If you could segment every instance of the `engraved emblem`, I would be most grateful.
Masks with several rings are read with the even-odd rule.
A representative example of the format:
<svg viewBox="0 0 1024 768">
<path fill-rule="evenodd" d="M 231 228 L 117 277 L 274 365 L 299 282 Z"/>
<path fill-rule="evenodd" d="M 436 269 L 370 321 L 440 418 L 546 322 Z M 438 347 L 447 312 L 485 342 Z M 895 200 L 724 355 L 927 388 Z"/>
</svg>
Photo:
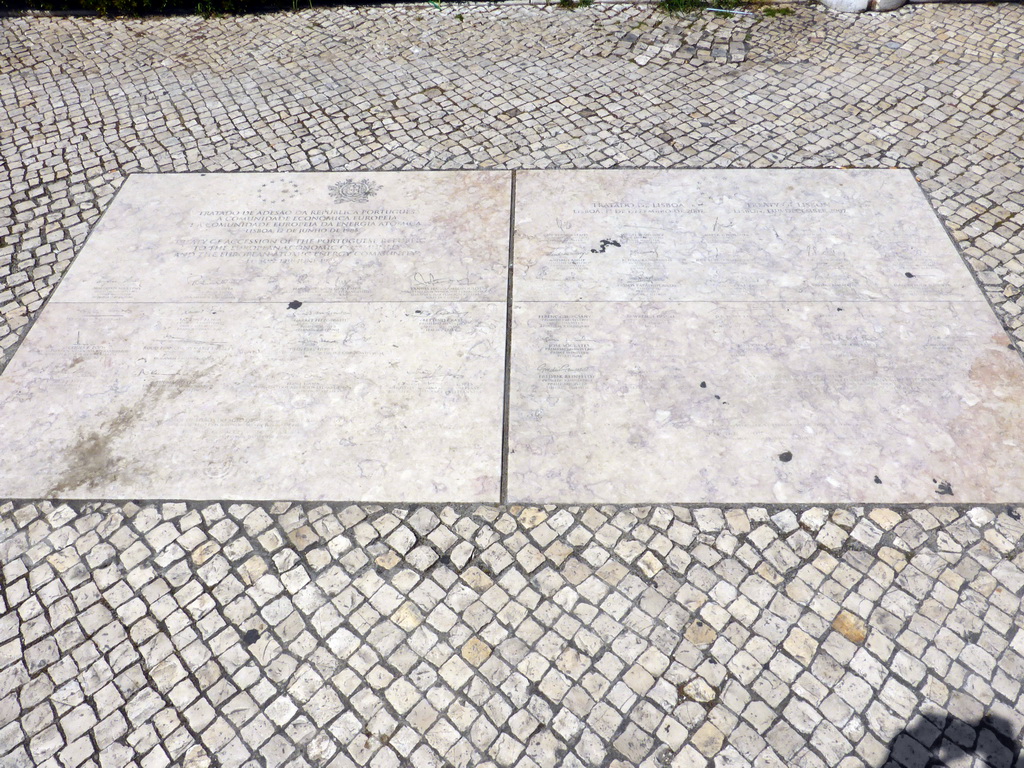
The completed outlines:
<svg viewBox="0 0 1024 768">
<path fill-rule="evenodd" d="M 299 192 L 299 185 L 293 181 L 282 179 L 272 179 L 265 182 L 259 186 L 257 193 L 258 198 L 261 202 L 273 205 L 282 204 L 287 202 L 298 196 Z"/>
<path fill-rule="evenodd" d="M 350 178 L 329 186 L 329 192 L 335 203 L 354 202 L 366 202 L 380 190 L 381 186 L 369 180 L 356 181 Z"/>
</svg>

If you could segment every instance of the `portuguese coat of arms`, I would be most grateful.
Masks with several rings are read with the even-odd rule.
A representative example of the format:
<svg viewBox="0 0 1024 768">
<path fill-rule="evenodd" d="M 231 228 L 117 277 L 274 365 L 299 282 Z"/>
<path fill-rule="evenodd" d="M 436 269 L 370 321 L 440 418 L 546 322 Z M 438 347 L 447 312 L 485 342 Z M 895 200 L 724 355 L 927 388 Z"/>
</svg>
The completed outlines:
<svg viewBox="0 0 1024 768">
<path fill-rule="evenodd" d="M 366 202 L 380 190 L 381 186 L 367 179 L 357 181 L 351 178 L 329 185 L 329 192 L 335 203 L 354 202 Z"/>
</svg>

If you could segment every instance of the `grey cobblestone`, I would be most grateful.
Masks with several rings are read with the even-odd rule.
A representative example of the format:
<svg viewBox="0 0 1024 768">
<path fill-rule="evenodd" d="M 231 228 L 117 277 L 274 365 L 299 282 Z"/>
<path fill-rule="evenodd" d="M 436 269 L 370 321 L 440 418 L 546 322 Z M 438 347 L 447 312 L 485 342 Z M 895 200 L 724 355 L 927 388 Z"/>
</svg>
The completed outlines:
<svg viewBox="0 0 1024 768">
<path fill-rule="evenodd" d="M 914 718 L 952 715 L 971 722 L 992 711 L 1024 731 L 1024 642 L 1018 628 L 1024 625 L 1024 509 L 787 509 L 768 516 L 763 509 L 491 507 L 413 509 L 327 505 L 43 504 L 0 505 L 4 613 L 0 622 L 0 753 L 41 766 L 55 756 L 60 764 L 240 766 L 625 765 L 880 765 L 888 745 Z M 879 532 L 873 544 L 839 549 L 822 544 L 830 528 L 859 530 L 871 520 Z M 770 552 L 798 534 L 815 543 L 779 569 Z M 912 546 L 897 531 L 917 520 L 931 528 Z M 321 559 L 324 551 L 379 552 L 376 558 Z M 949 529 L 970 544 L 954 554 L 940 547 Z M 541 561 L 525 567 L 517 554 L 530 550 Z M 642 563 L 649 555 L 663 565 L 652 576 Z M 469 555 L 457 566 L 450 555 L 462 548 Z"/>
</svg>

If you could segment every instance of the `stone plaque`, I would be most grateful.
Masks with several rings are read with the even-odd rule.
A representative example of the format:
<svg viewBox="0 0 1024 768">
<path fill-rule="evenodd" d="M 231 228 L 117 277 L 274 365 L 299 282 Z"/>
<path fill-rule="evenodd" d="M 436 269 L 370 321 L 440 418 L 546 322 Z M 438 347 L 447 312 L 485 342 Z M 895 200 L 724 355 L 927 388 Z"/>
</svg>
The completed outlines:
<svg viewBox="0 0 1024 768">
<path fill-rule="evenodd" d="M 370 501 L 497 501 L 501 495 L 504 348 L 512 332 L 505 485 L 509 502 L 1000 502 L 1024 497 L 1024 366 L 909 173 L 898 171 L 678 171 L 520 171 L 513 202 L 509 172 L 140 175 L 129 178 L 0 380 L 0 494 L 7 497 L 244 499 L 283 498 Z M 506 328 L 510 207 L 515 203 L 513 328 Z"/>
<path fill-rule="evenodd" d="M 412 500 L 494 501 L 499 496 L 510 193 L 510 173 L 411 172 L 352 174 L 167 174 L 130 177 L 0 379 L 0 417 L 5 445 L 0 458 L 0 494 L 7 497 Z"/>
<path fill-rule="evenodd" d="M 998 502 L 1024 499 L 1024 366 L 909 172 L 818 170 L 520 172 L 517 184 L 508 475 L 509 501 L 640 502 Z"/>
<path fill-rule="evenodd" d="M 206 301 L 265 302 L 506 301 L 510 174 L 497 172 L 398 172 L 355 174 L 160 174 L 131 176 L 119 192 L 115 204 L 106 212 L 55 298 L 59 302 L 197 302 Z"/>
</svg>

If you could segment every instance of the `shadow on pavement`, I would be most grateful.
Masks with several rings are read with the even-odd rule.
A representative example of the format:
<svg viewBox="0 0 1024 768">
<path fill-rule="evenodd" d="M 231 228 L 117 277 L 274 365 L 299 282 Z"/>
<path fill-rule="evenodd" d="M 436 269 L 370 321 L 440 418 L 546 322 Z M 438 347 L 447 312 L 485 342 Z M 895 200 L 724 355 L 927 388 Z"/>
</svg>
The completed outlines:
<svg viewBox="0 0 1024 768">
<path fill-rule="evenodd" d="M 992 768 L 1020 768 L 1024 765 L 1016 727 L 1008 719 L 989 713 L 976 723 L 970 723 L 947 714 L 943 723 L 920 716 L 896 736 L 890 746 L 889 754 L 881 768 L 938 768 L 942 766 L 955 766 L 965 768 L 988 766 Z"/>
</svg>

